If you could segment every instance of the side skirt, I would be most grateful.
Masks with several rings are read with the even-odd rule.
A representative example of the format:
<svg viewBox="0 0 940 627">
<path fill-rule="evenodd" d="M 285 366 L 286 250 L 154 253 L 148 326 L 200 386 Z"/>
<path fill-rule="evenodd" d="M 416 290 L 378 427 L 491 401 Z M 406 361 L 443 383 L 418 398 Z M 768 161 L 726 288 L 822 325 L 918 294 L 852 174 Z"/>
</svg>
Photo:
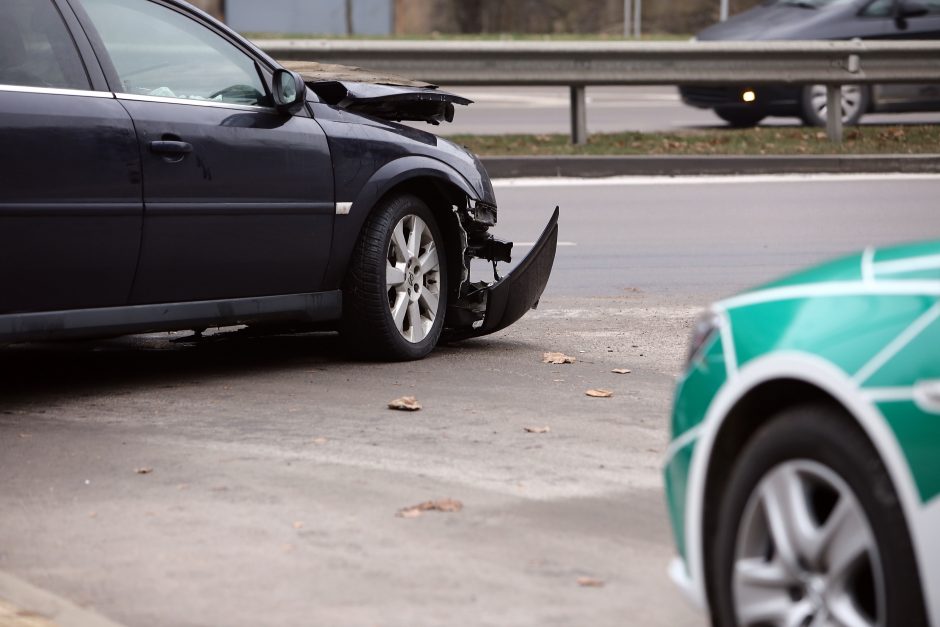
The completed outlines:
<svg viewBox="0 0 940 627">
<path fill-rule="evenodd" d="M 334 291 L 248 298 L 144 305 L 0 315 L 0 342 L 6 343 L 111 336 L 139 333 L 265 322 L 286 322 L 309 323 L 338 320 L 342 313 L 342 294 L 340 290 Z"/>
</svg>

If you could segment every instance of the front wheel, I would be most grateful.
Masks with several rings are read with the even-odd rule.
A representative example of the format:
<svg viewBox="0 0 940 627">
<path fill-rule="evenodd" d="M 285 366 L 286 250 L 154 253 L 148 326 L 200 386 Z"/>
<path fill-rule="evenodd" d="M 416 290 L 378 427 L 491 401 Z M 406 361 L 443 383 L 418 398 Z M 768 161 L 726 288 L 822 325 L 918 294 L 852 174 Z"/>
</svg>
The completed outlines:
<svg viewBox="0 0 940 627">
<path fill-rule="evenodd" d="M 783 411 L 757 433 L 739 456 L 720 506 L 716 540 L 709 564 L 709 594 L 716 626 L 846 625 L 863 627 L 920 626 L 927 625 L 915 557 L 901 508 L 890 478 L 875 449 L 849 417 L 825 406 L 806 406 Z"/>
<path fill-rule="evenodd" d="M 413 195 L 399 195 L 381 201 L 365 224 L 352 257 L 344 286 L 344 334 L 357 352 L 363 355 L 391 361 L 422 359 L 433 350 L 441 334 L 447 302 L 447 271 L 444 241 L 433 214 L 422 200 Z"/>
<path fill-rule="evenodd" d="M 809 85 L 803 88 L 801 103 L 801 117 L 806 125 L 826 127 L 828 106 L 826 85 Z M 863 85 L 842 85 L 841 92 L 842 121 L 844 125 L 857 125 L 869 106 L 870 97 L 868 88 Z"/>
</svg>

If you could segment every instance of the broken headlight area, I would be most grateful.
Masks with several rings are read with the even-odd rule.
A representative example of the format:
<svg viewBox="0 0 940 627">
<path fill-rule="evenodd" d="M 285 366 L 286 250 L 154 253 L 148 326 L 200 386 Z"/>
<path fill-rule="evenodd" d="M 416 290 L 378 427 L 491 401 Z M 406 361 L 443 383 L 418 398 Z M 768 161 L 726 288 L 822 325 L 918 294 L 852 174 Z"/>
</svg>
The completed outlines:
<svg viewBox="0 0 940 627">
<path fill-rule="evenodd" d="M 457 340 L 482 336 L 504 329 L 518 320 L 528 311 L 536 307 L 547 284 L 553 264 L 557 245 L 559 211 L 557 207 L 541 235 L 524 259 L 503 277 L 498 273 L 498 262 L 511 263 L 512 243 L 499 240 L 488 233 L 488 215 L 495 224 L 495 208 L 476 203 L 465 210 L 455 210 L 462 231 L 463 253 L 463 265 L 461 279 L 454 302 L 448 308 L 445 324 L 446 339 Z M 472 281 L 470 277 L 472 259 L 481 259 L 492 263 L 493 276 L 491 281 Z M 476 220 L 475 215 L 484 216 L 483 220 Z"/>
</svg>

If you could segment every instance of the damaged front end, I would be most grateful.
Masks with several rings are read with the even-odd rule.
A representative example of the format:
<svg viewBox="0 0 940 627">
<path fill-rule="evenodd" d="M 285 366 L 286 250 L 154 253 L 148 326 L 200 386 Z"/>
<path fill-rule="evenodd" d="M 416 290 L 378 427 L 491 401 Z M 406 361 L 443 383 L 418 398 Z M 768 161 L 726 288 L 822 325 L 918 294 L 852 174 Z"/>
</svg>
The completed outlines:
<svg viewBox="0 0 940 627">
<path fill-rule="evenodd" d="M 529 310 L 536 308 L 547 284 L 553 266 L 557 243 L 559 210 L 557 206 L 543 232 L 525 258 L 505 276 L 498 275 L 498 262 L 511 263 L 512 243 L 499 240 L 487 232 L 495 222 L 495 208 L 479 203 L 469 203 L 465 209 L 455 208 L 463 244 L 463 263 L 461 280 L 453 303 L 448 306 L 445 328 L 446 339 L 452 341 L 487 335 L 506 328 L 518 320 Z M 470 275 L 473 258 L 492 263 L 493 281 L 472 281 Z"/>
<path fill-rule="evenodd" d="M 523 260 L 504 276 L 498 274 L 498 263 L 511 263 L 513 244 L 495 238 L 488 232 L 496 223 L 496 209 L 493 191 L 488 175 L 476 156 L 436 136 L 433 144 L 439 153 L 429 153 L 436 159 L 453 165 L 455 171 L 475 169 L 474 176 L 466 175 L 466 181 L 475 180 L 464 191 L 461 204 L 452 206 L 453 217 L 448 228 L 455 237 L 449 241 L 458 254 L 448 255 L 452 268 L 459 259 L 459 268 L 451 273 L 451 285 L 444 325 L 444 338 L 451 341 L 483 336 L 508 327 L 537 305 L 548 281 L 556 253 L 559 211 L 557 207 L 541 235 Z M 354 67 L 304 62 L 284 62 L 285 67 L 299 73 L 307 85 L 325 105 L 360 115 L 393 122 L 422 121 L 434 125 L 454 120 L 454 105 L 469 105 L 473 101 L 442 90 L 431 84 Z M 471 268 L 474 259 L 482 260 L 492 265 L 493 279 L 488 281 L 471 280 Z M 395 127 L 394 132 L 404 133 L 405 127 Z M 421 144 L 414 144 L 415 148 L 426 150 Z M 450 195 L 451 203 L 458 199 Z M 471 197 L 470 187 L 476 192 Z"/>
</svg>

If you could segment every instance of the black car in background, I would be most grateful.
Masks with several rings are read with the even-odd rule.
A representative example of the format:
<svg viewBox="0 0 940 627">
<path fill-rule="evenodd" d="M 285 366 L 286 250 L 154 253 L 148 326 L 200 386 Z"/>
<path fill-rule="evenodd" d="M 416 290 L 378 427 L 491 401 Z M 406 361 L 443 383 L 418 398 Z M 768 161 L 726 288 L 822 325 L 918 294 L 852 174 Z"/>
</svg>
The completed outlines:
<svg viewBox="0 0 940 627">
<path fill-rule="evenodd" d="M 849 40 L 854 38 L 881 40 L 940 39 L 940 0 L 771 0 L 704 30 L 695 37 L 701 41 L 743 40 L 760 41 L 783 40 Z M 798 116 L 808 125 L 824 126 L 826 117 L 826 89 L 824 85 L 732 85 L 725 87 L 679 86 L 682 101 L 694 107 L 710 109 L 732 126 L 754 126 L 767 116 Z M 847 85 L 842 88 L 843 123 L 855 125 L 865 113 L 940 110 L 940 84 L 885 84 L 881 85 Z"/>
<path fill-rule="evenodd" d="M 285 68 L 220 23 L 180 0 L 0 0 L 0 344 L 242 324 L 303 329 L 314 325 L 339 327 L 362 352 L 388 360 L 424 357 L 444 334 L 455 339 L 484 335 L 510 325 L 538 302 L 552 269 L 557 235 L 557 211 L 530 254 L 508 276 L 496 276 L 496 263 L 510 261 L 511 246 L 488 233 L 496 221 L 496 202 L 491 182 L 476 156 L 434 135 L 398 124 L 400 120 L 450 121 L 455 105 L 470 102 L 425 85 L 376 78 L 370 84 L 322 73 L 306 78 Z M 492 281 L 470 280 L 471 259 L 493 262 Z"/>
</svg>

